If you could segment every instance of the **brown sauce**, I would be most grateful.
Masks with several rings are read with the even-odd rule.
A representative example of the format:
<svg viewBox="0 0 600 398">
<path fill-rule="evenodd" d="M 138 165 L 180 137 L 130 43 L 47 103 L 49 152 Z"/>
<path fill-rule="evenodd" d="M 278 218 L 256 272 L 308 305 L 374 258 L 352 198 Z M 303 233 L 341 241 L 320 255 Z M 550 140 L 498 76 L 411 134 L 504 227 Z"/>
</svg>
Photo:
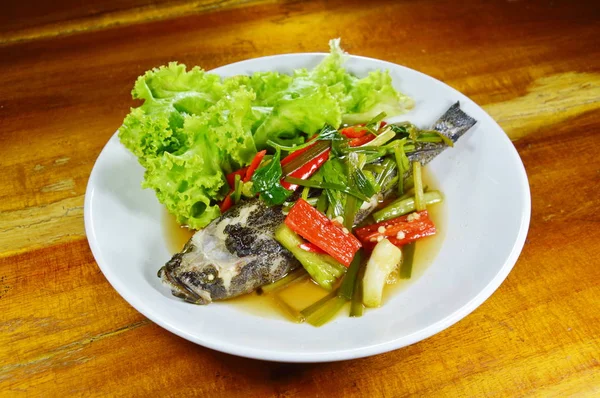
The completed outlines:
<svg viewBox="0 0 600 398">
<path fill-rule="evenodd" d="M 232 304 L 247 312 L 257 315 L 270 318 L 286 318 L 293 321 L 293 317 L 286 305 L 296 311 L 300 311 L 329 293 L 317 285 L 309 278 L 305 278 L 289 285 L 273 294 L 265 294 L 261 295 L 254 293 L 231 299 L 223 303 Z M 446 206 L 444 201 L 443 203 L 428 207 L 429 214 L 437 229 L 437 234 L 418 240 L 416 246 L 411 279 L 398 279 L 396 283 L 385 286 L 382 306 L 395 294 L 406 287 L 424 273 L 427 268 L 435 259 L 440 249 L 445 235 L 446 219 Z M 186 242 L 190 239 L 194 231 L 179 225 L 173 217 L 165 211 L 163 221 L 164 231 L 168 249 L 173 253 L 181 251 Z M 423 173 L 424 184 L 434 189 L 437 185 L 429 173 Z M 339 313 L 347 313 L 346 309 Z"/>
</svg>

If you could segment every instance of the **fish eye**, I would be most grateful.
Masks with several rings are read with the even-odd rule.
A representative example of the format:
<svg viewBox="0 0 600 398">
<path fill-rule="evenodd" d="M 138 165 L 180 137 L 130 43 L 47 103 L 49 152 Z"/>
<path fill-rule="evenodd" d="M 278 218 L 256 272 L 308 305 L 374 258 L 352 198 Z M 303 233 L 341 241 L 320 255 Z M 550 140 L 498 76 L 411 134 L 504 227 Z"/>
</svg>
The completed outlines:
<svg viewBox="0 0 600 398">
<path fill-rule="evenodd" d="M 203 284 L 212 284 L 216 282 L 218 277 L 218 272 L 215 268 L 211 267 L 208 268 L 204 270 L 203 270 L 200 276 L 200 278 Z"/>
</svg>

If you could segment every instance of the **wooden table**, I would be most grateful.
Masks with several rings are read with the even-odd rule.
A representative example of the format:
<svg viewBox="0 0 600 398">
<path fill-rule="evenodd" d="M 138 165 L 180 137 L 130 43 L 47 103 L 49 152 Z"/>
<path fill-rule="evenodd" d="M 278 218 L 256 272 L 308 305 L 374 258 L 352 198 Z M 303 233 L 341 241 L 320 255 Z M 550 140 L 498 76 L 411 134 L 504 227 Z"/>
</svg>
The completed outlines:
<svg viewBox="0 0 600 398">
<path fill-rule="evenodd" d="M 11 0 L 2 4 L 0 28 L 0 396 L 146 395 L 227 397 L 302 396 L 600 396 L 600 157 L 598 153 L 600 121 L 600 8 L 596 1 L 422 1 L 165 1 L 153 0 L 28 2 Z M 387 354 L 346 362 L 302 365 L 263 362 L 235 357 L 192 344 L 155 325 L 128 305 L 108 283 L 94 261 L 84 233 L 83 198 L 93 162 L 131 107 L 130 91 L 136 77 L 148 69 L 174 60 L 208 69 L 252 57 L 297 51 L 326 51 L 327 39 L 340 36 L 347 51 L 402 64 L 433 76 L 458 89 L 483 106 L 510 135 L 523 160 L 530 178 L 533 206 L 531 226 L 524 250 L 512 273 L 494 295 L 464 320 L 427 340 Z"/>
</svg>

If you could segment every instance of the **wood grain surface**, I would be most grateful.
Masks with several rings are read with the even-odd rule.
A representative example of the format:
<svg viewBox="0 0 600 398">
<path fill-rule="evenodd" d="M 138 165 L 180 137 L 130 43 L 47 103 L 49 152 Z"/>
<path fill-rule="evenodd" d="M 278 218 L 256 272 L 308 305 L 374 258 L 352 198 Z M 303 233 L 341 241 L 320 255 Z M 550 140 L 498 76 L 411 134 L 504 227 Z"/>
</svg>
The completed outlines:
<svg viewBox="0 0 600 398">
<path fill-rule="evenodd" d="M 150 396 L 265 397 L 343 396 L 430 397 L 600 396 L 600 157 L 597 152 L 600 134 L 600 7 L 596 1 L 370 1 L 198 1 L 194 2 L 142 0 L 27 2 L 3 2 L 0 25 L 0 396 Z M 256 361 L 223 354 L 192 344 L 158 327 L 128 305 L 105 280 L 88 248 L 83 222 L 83 196 L 93 163 L 132 105 L 130 90 L 138 74 L 172 60 L 209 69 L 256 56 L 303 51 L 327 51 L 327 39 L 341 36 L 347 51 L 402 64 L 440 79 L 482 105 L 510 135 L 527 169 L 532 193 L 532 225 L 522 254 L 511 274 L 493 296 L 464 320 L 427 340 L 396 351 L 364 359 L 334 363 L 297 365 Z"/>
</svg>

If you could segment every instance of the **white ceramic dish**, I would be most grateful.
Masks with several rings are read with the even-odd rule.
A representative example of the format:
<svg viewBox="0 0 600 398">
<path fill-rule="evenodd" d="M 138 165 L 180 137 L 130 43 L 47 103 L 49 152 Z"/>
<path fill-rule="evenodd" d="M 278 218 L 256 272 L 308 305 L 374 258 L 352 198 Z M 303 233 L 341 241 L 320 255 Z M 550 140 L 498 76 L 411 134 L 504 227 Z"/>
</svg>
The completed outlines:
<svg viewBox="0 0 600 398">
<path fill-rule="evenodd" d="M 484 302 L 504 280 L 514 265 L 523 247 L 530 220 L 530 192 L 524 167 L 513 145 L 493 119 L 471 100 L 443 83 L 416 71 L 380 60 L 351 56 L 345 66 L 359 77 L 374 69 L 389 69 L 397 88 L 417 100 L 414 110 L 398 119 L 411 121 L 420 126 L 428 126 L 454 102 L 459 101 L 463 110 L 478 120 L 478 124 L 462 138 L 454 148 L 445 151 L 428 166 L 445 195 L 448 212 L 445 238 L 436 259 L 424 273 L 407 288 L 398 292 L 382 308 L 367 311 L 362 318 L 340 317 L 320 328 L 279 319 L 262 318 L 227 303 L 214 303 L 208 306 L 195 306 L 175 298 L 156 276 L 157 271 L 170 257 L 165 240 L 162 223 L 163 209 L 152 191 L 139 188 L 144 172 L 134 157 L 119 142 L 115 133 L 98 158 L 90 177 L 85 198 L 85 225 L 90 246 L 100 268 L 114 288 L 135 308 L 157 324 L 188 340 L 213 349 L 245 357 L 286 362 L 317 362 L 350 359 L 387 352 L 422 340 L 456 323 Z M 307 53 L 272 56 L 244 61 L 217 68 L 213 72 L 225 76 L 272 70 L 291 72 L 294 68 L 315 66 L 326 54 Z"/>
</svg>

